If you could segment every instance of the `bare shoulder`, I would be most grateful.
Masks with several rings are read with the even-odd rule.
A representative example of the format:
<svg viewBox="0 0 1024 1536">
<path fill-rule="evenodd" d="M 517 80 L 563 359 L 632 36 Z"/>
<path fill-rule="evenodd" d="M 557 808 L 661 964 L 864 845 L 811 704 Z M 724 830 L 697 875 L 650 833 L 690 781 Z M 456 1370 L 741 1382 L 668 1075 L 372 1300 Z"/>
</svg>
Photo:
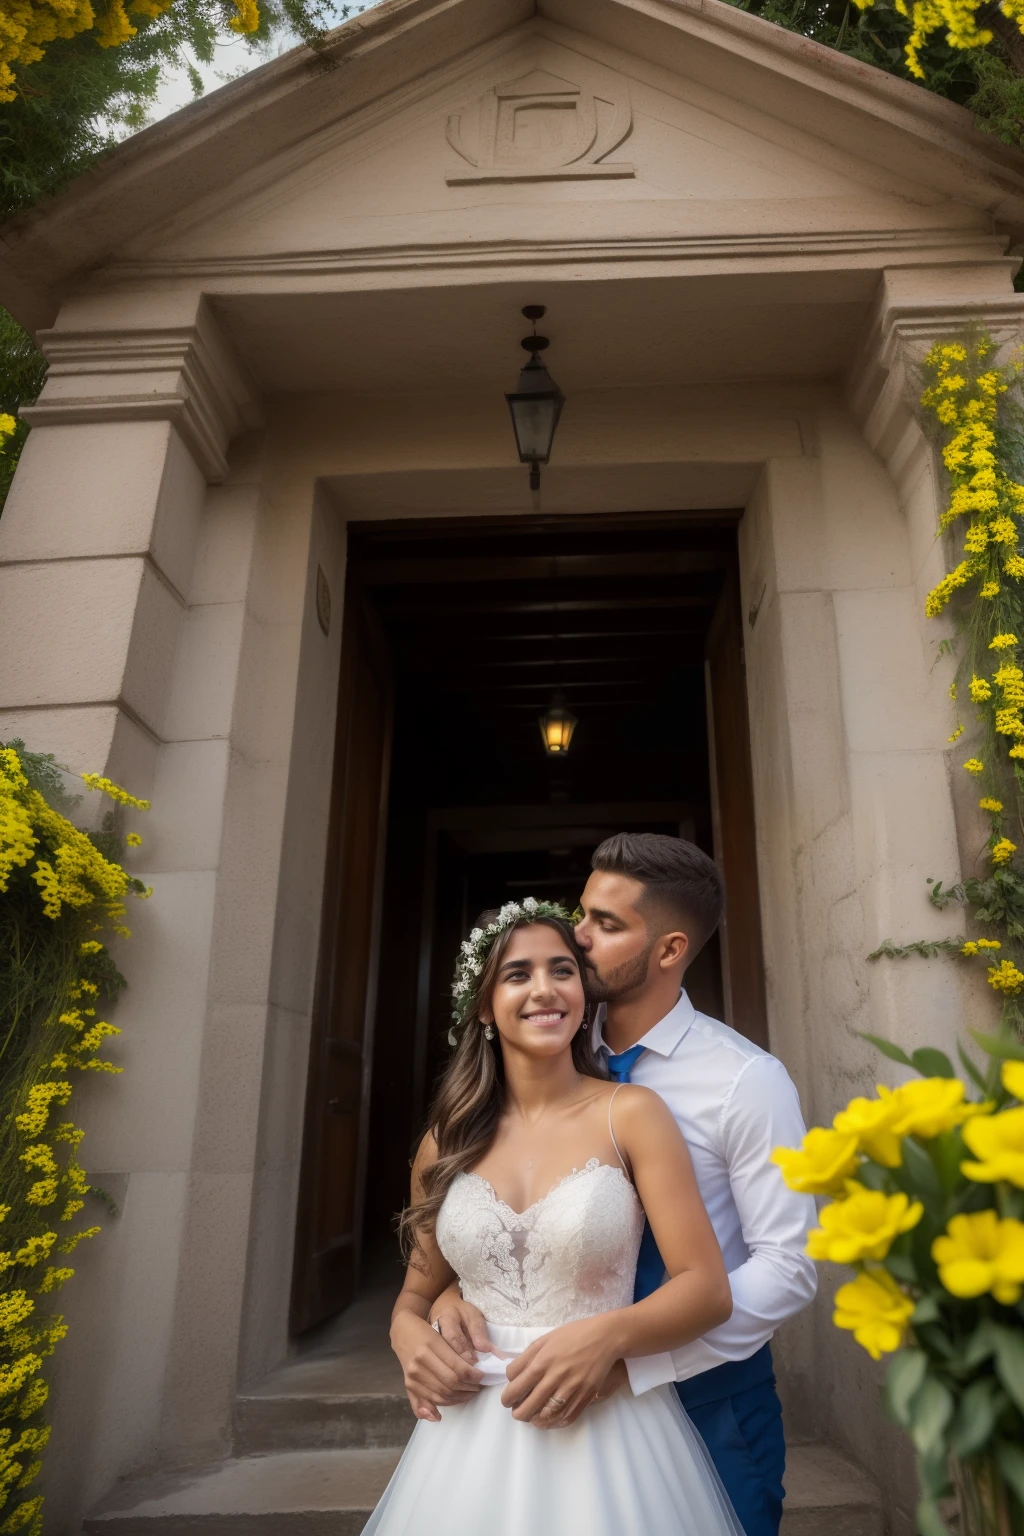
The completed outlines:
<svg viewBox="0 0 1024 1536">
<path fill-rule="evenodd" d="M 662 1135 L 669 1129 L 677 1132 L 676 1123 L 670 1109 L 660 1095 L 652 1089 L 638 1084 L 621 1084 L 615 1093 L 613 1115 L 617 1135 L 620 1130 L 627 1135 L 635 1133 L 640 1134 L 654 1130 Z"/>
</svg>

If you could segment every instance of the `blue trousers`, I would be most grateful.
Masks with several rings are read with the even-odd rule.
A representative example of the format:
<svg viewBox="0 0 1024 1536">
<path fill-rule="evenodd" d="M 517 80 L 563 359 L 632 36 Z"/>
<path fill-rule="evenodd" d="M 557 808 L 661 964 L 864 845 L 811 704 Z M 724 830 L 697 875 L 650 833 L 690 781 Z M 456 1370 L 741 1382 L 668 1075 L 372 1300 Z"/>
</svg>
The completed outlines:
<svg viewBox="0 0 1024 1536">
<path fill-rule="evenodd" d="M 781 1407 L 772 1373 L 748 1387 L 737 1381 L 740 1389 L 722 1396 L 713 1395 L 720 1370 L 727 1386 L 729 1365 L 676 1385 L 684 1407 L 702 1437 L 746 1536 L 779 1536 L 784 1494 L 785 1448 Z"/>
</svg>

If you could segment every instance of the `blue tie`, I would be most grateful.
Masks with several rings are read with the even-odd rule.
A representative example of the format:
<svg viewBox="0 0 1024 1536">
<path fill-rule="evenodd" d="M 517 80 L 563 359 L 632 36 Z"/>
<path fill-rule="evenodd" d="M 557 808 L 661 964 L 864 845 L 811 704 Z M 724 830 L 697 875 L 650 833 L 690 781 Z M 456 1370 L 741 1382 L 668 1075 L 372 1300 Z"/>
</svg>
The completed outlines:
<svg viewBox="0 0 1024 1536">
<path fill-rule="evenodd" d="M 641 1301 L 658 1289 L 662 1283 L 665 1275 L 665 1268 L 649 1223 L 645 1221 L 645 1225 L 638 1256 L 634 1288 L 634 1302 Z M 629 1082 L 632 1070 L 645 1048 L 641 1043 L 618 1055 L 609 1055 L 607 1064 L 611 1078 L 619 1082 Z"/>
</svg>

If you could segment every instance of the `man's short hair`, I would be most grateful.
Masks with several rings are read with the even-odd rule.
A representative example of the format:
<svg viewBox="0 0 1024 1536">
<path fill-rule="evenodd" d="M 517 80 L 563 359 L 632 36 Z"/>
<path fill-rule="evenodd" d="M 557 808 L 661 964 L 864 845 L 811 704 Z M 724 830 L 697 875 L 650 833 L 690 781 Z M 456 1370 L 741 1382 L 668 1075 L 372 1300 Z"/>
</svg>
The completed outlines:
<svg viewBox="0 0 1024 1536">
<path fill-rule="evenodd" d="M 685 929 L 690 940 L 690 961 L 713 933 L 721 918 L 725 894 L 724 882 L 720 870 L 713 860 L 693 843 L 683 839 L 657 833 L 620 833 L 607 838 L 594 852 L 591 863 L 594 871 L 623 874 L 639 882 L 645 889 L 637 905 L 640 910 L 654 908 Z"/>
</svg>

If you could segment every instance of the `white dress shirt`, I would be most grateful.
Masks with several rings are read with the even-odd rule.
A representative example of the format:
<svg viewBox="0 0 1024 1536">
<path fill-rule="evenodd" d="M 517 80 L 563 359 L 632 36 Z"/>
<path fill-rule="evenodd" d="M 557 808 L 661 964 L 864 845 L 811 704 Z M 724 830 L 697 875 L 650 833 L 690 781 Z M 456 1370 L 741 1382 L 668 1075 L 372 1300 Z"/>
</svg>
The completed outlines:
<svg viewBox="0 0 1024 1536">
<path fill-rule="evenodd" d="M 627 1360 L 627 1370 L 634 1395 L 673 1380 L 682 1381 L 726 1362 L 748 1359 L 770 1339 L 776 1327 L 811 1302 L 816 1290 L 815 1264 L 805 1253 L 808 1229 L 817 1221 L 814 1198 L 789 1191 L 769 1156 L 776 1146 L 798 1146 L 806 1132 L 795 1086 L 780 1061 L 724 1024 L 696 1011 L 684 991 L 673 1009 L 638 1042 L 646 1048 L 632 1069 L 630 1080 L 655 1090 L 668 1104 L 688 1144 L 698 1185 L 722 1251 L 733 1294 L 733 1316 L 703 1337 L 670 1352 Z M 603 1009 L 594 1026 L 594 1048 L 607 1050 L 601 1031 Z"/>
</svg>

